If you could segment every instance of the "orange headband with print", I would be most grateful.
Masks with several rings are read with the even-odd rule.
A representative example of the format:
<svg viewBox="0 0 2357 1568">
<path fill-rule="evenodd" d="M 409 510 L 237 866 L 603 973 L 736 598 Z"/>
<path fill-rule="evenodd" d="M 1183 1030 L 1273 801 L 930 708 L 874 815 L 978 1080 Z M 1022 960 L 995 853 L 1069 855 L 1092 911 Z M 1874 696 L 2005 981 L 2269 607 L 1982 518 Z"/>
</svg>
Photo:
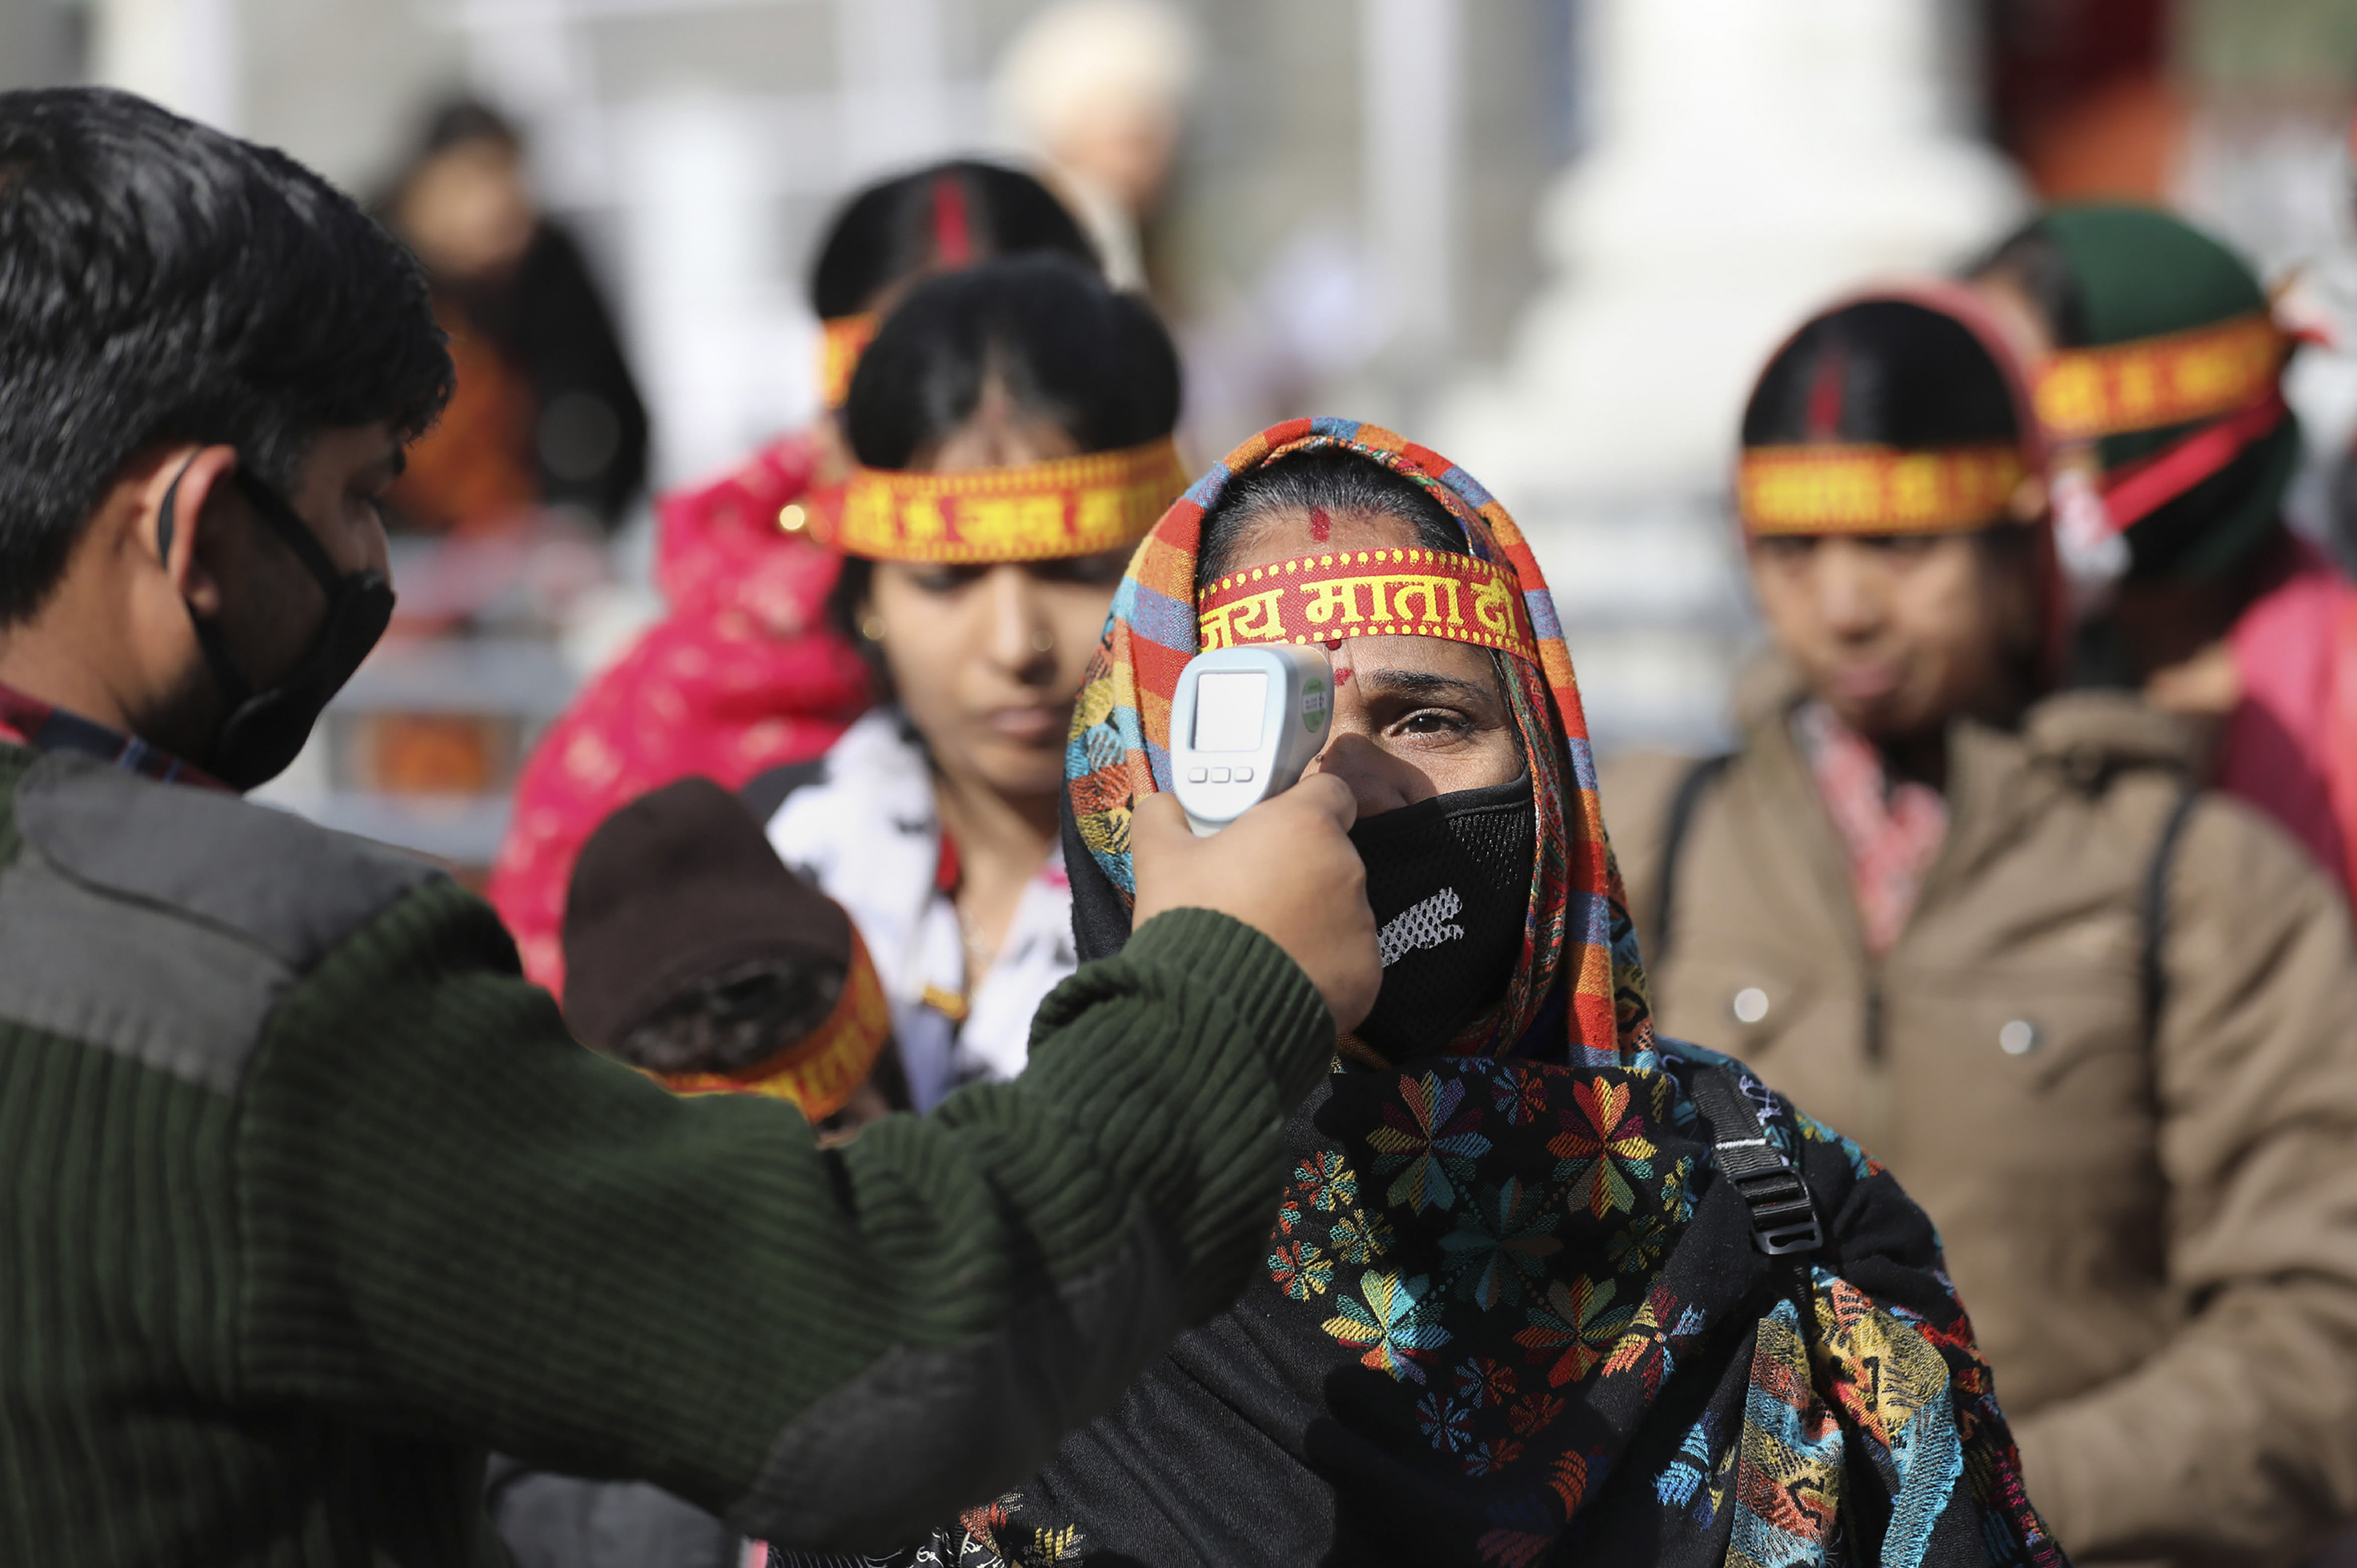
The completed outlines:
<svg viewBox="0 0 2357 1568">
<path fill-rule="evenodd" d="M 828 318 L 823 321 L 820 349 L 820 387 L 824 408 L 839 409 L 846 401 L 858 361 L 877 331 L 880 318 L 873 312 Z"/>
<path fill-rule="evenodd" d="M 1240 572 L 1209 585 L 1197 600 L 1201 650 L 1270 643 L 1320 643 L 1358 637 L 1406 635 L 1440 638 L 1507 652 L 1535 665 L 1539 662 L 1537 642 L 1513 575 L 1505 567 L 1470 556 L 1431 549 L 1396 548 L 1317 554 Z"/>
<path fill-rule="evenodd" d="M 851 929 L 851 955 L 842 994 L 825 1020 L 802 1041 L 735 1073 L 650 1073 L 676 1094 L 752 1093 L 791 1101 L 813 1124 L 837 1112 L 869 1078 L 892 1031 L 891 1015 L 877 972 L 855 924 Z"/>
<path fill-rule="evenodd" d="M 1189 478 L 1168 436 L 1134 447 L 1015 467 L 947 473 L 858 468 L 845 491 L 838 515 L 823 531 L 823 542 L 852 556 L 916 563 L 981 564 L 1081 556 L 1134 545 L 1187 486 Z"/>
<path fill-rule="evenodd" d="M 1738 506 L 1745 530 L 1755 536 L 1843 533 L 1876 535 L 1964 532 L 2007 521 L 2008 503 L 2028 471 L 2021 451 L 2004 443 L 1913 451 L 1883 446 L 1827 443 L 1760 446 L 1744 450 L 1738 469 Z"/>
<path fill-rule="evenodd" d="M 2209 420 L 2251 405 L 2273 392 L 2292 342 L 2270 317 L 2260 311 L 2213 326 L 2102 347 L 2061 350 L 2050 356 L 2038 375 L 2035 397 L 2038 415 L 2050 437 L 2057 440 L 2085 440 Z"/>
</svg>

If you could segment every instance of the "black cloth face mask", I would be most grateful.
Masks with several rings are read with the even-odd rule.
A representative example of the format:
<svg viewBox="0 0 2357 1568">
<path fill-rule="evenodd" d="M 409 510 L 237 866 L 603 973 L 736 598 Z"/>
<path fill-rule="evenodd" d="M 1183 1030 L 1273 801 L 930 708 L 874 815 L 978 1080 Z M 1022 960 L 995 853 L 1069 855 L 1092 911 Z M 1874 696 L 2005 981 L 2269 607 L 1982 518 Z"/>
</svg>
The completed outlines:
<svg viewBox="0 0 2357 1568">
<path fill-rule="evenodd" d="M 320 714 L 381 639 L 390 623 L 396 596 L 385 574 L 370 568 L 341 575 L 307 523 L 274 489 L 240 467 L 231 476 L 259 518 L 292 551 L 327 598 L 327 612 L 309 650 L 288 674 L 271 687 L 256 691 L 231 657 L 219 623 L 188 610 L 202 654 L 229 711 L 200 766 L 221 782 L 244 792 L 282 773 L 301 750 Z M 178 478 L 159 509 L 158 554 L 167 561 L 174 532 Z"/>
<path fill-rule="evenodd" d="M 1506 785 L 1454 792 L 1361 821 L 1349 832 L 1366 866 L 1368 896 L 1378 925 L 1383 979 L 1374 1007 L 1354 1033 L 1364 1043 L 1392 1061 L 1437 1052 L 1501 995 L 1521 951 L 1534 864 L 1535 831 L 1532 779 L 1526 772 Z"/>
</svg>

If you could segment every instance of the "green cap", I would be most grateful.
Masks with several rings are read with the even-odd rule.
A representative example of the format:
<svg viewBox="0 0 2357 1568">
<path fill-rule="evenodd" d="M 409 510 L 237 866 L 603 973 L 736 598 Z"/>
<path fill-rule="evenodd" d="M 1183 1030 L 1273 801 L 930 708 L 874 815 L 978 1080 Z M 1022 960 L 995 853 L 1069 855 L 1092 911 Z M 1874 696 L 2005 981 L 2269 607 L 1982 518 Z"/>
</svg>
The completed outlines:
<svg viewBox="0 0 2357 1568">
<path fill-rule="evenodd" d="M 2055 207 L 2036 220 L 2031 229 L 2050 241 L 2071 274 L 2079 308 L 2075 322 L 2055 324 L 2073 339 L 2065 347 L 2101 347 L 2214 326 L 2267 309 L 2268 298 L 2254 271 L 2225 244 L 2169 213 L 2140 206 L 2105 203 Z M 2298 463 L 2300 438 L 2296 420 L 2288 417 L 2225 467 L 2137 521 L 2126 532 L 2134 577 L 2207 578 L 2222 575 L 2241 564 L 2279 524 L 2282 501 Z M 2203 427 L 2200 423 L 2106 436 L 2099 444 L 2100 459 L 2107 472 L 2136 463 Z"/>
</svg>

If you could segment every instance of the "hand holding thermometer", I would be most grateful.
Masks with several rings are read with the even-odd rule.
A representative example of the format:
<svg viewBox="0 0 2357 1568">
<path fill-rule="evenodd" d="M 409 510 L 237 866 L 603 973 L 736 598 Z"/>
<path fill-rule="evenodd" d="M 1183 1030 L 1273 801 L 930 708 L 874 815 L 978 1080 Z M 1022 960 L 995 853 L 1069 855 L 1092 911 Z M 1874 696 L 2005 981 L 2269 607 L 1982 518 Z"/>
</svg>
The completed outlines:
<svg viewBox="0 0 2357 1568">
<path fill-rule="evenodd" d="M 1210 836 L 1265 798 L 1291 788 L 1325 745 L 1333 708 L 1333 676 L 1324 650 L 1313 645 L 1221 648 L 1194 657 L 1181 672 L 1172 709 L 1170 756 L 1175 793 L 1197 836 Z"/>
</svg>

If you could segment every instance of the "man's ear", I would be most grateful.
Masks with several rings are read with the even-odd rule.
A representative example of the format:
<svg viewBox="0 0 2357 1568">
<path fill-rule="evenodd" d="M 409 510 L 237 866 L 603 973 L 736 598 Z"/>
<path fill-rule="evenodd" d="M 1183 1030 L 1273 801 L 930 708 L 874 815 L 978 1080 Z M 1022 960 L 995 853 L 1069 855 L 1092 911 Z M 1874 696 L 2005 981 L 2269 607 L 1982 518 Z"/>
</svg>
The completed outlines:
<svg viewBox="0 0 2357 1568">
<path fill-rule="evenodd" d="M 179 446 L 160 455 L 139 488 L 139 503 L 133 525 L 132 547 L 160 564 L 176 595 L 204 617 L 218 615 L 221 607 L 221 579 L 206 560 L 218 555 L 212 546 L 238 460 L 235 448 L 225 444 L 202 446 Z"/>
</svg>

